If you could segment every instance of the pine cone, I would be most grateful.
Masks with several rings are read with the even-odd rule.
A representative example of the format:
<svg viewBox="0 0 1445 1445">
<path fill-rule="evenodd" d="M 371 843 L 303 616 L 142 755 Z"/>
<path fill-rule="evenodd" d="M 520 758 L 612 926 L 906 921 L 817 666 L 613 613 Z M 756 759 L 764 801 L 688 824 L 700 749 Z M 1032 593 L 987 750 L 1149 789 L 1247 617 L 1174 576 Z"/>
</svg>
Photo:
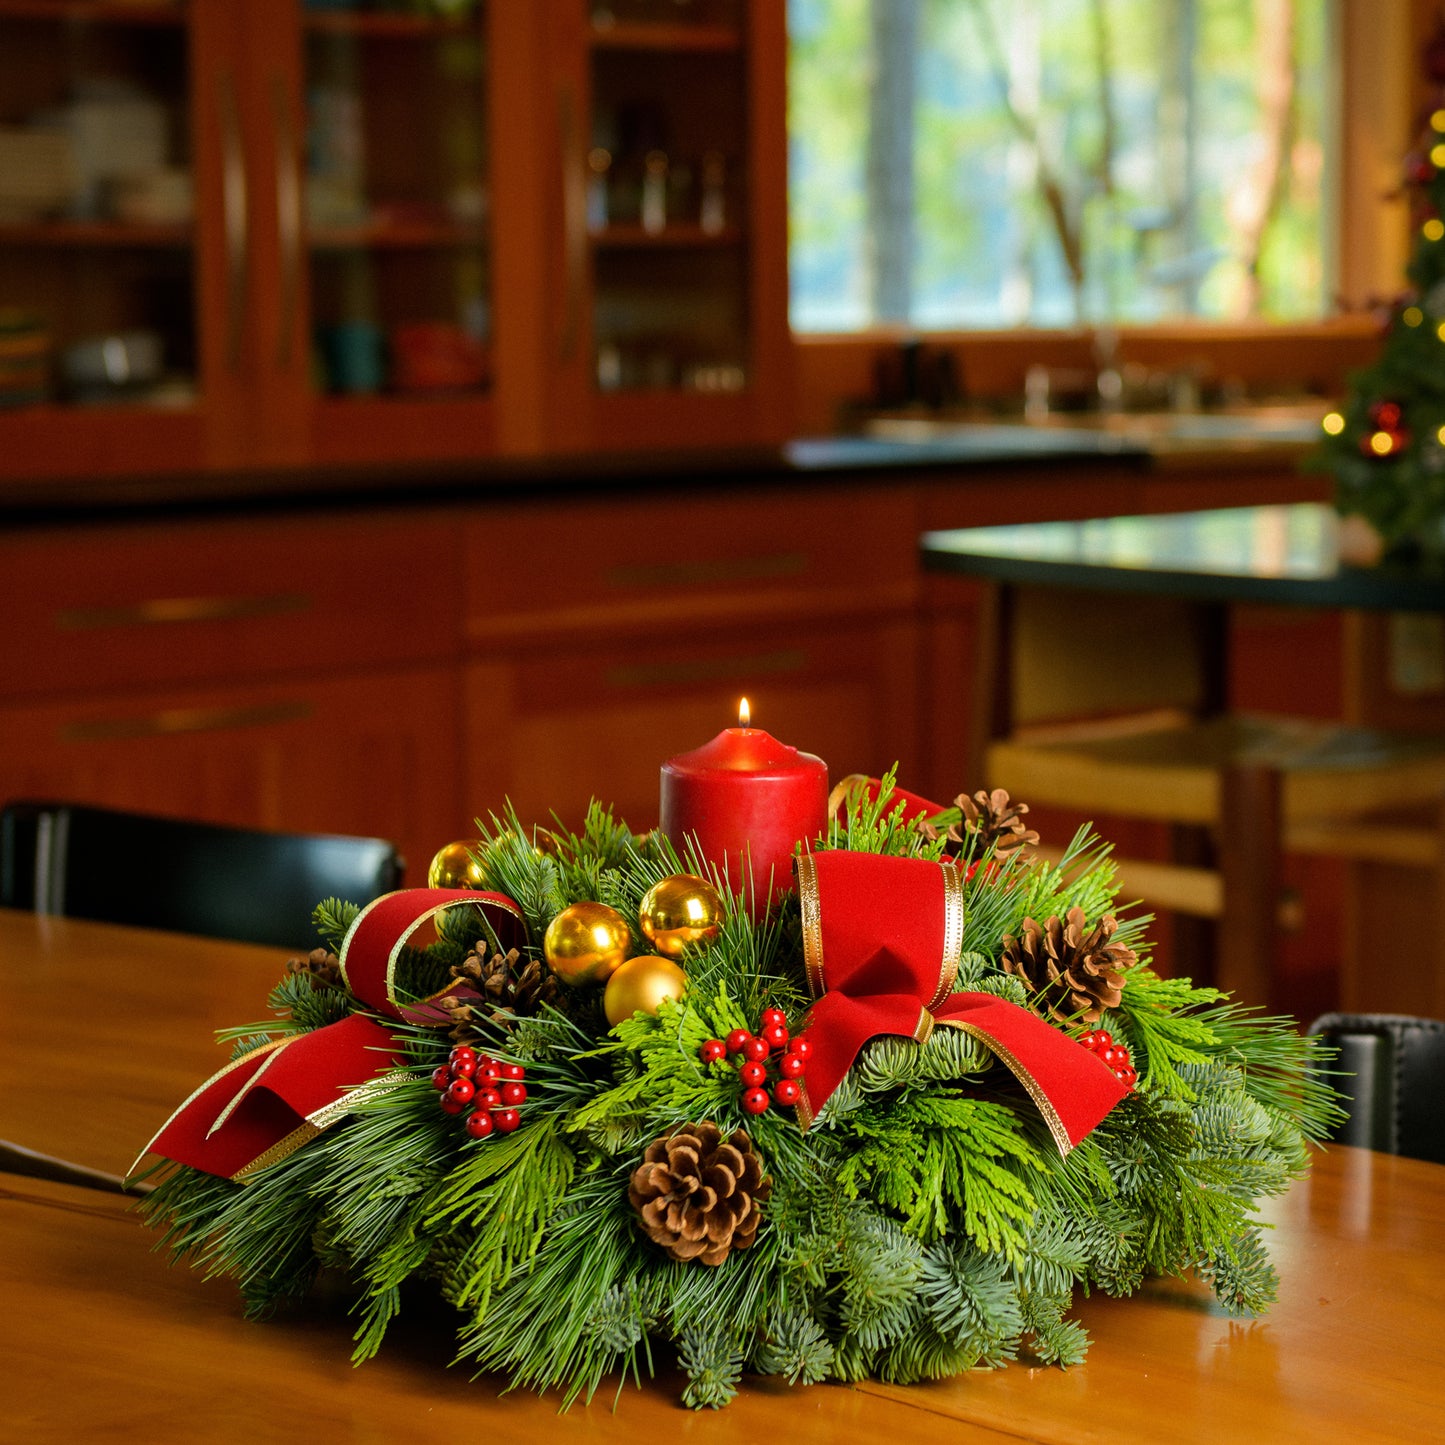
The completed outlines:
<svg viewBox="0 0 1445 1445">
<path fill-rule="evenodd" d="M 983 845 L 996 844 L 996 854 L 1004 854 L 1021 847 L 1037 845 L 1040 836 L 1024 824 L 1021 817 L 1029 811 L 1028 805 L 1012 802 L 1006 790 L 997 788 L 989 792 L 980 789 L 971 797 L 960 793 L 954 804 L 960 808 L 967 831 L 979 836 Z"/>
<path fill-rule="evenodd" d="M 306 957 L 295 956 L 288 960 L 286 967 L 289 975 L 309 974 L 314 984 L 340 987 L 344 986 L 341 974 L 339 957 L 325 948 L 313 949 Z"/>
<path fill-rule="evenodd" d="M 488 958 L 474 948 L 462 962 L 451 969 L 453 978 L 465 982 L 480 995 L 479 999 L 445 998 L 439 1002 L 449 1011 L 453 1022 L 452 1038 L 459 1043 L 472 1036 L 476 1025 L 484 1022 L 507 1028 L 514 1017 L 534 1016 L 545 1005 L 562 1006 L 562 986 L 541 960 L 531 959 L 523 962 L 517 949 Z"/>
<path fill-rule="evenodd" d="M 1096 1021 L 1106 1009 L 1116 1008 L 1121 998 L 1124 973 L 1137 962 L 1137 955 L 1127 945 L 1109 942 L 1118 925 L 1114 915 L 1105 915 L 1090 933 L 1083 910 L 1074 906 L 1063 919 L 1052 915 L 1043 926 L 1027 916 L 1023 921 L 1021 936 L 1005 935 L 1001 962 L 1005 971 L 1019 978 L 1032 993 L 1039 995 L 1047 1014 L 1060 1021 Z"/>
<path fill-rule="evenodd" d="M 746 1131 L 736 1130 L 725 1142 L 716 1124 L 706 1121 L 653 1141 L 631 1179 L 628 1196 L 649 1238 L 676 1260 L 697 1259 L 708 1265 L 720 1265 L 733 1249 L 746 1249 L 753 1243 L 760 1220 L 760 1207 L 771 1195 L 771 1179 L 765 1177 Z"/>
</svg>

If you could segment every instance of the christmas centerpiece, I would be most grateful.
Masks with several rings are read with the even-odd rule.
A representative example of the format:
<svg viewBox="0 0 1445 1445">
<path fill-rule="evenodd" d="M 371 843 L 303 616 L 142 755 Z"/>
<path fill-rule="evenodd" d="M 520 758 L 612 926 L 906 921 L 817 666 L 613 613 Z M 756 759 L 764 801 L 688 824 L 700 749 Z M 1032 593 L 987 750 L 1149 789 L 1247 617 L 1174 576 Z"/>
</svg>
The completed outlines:
<svg viewBox="0 0 1445 1445">
<path fill-rule="evenodd" d="M 829 793 L 824 764 L 744 724 L 663 766 L 662 827 L 640 836 L 595 804 L 580 832 L 528 826 L 508 809 L 468 844 L 439 852 L 426 887 L 390 894 L 364 907 L 327 899 L 314 915 L 324 946 L 286 966 L 267 1021 L 226 1031 L 233 1059 L 186 1100 L 150 1143 L 144 1209 L 172 1251 L 210 1273 L 234 1276 L 257 1317 L 305 1292 L 322 1270 L 344 1271 L 357 1291 L 356 1361 L 374 1354 L 412 1287 L 437 1293 L 456 1314 L 461 1365 L 570 1400 L 654 1369 L 658 1343 L 676 1351 L 690 1406 L 725 1405 L 745 1371 L 792 1381 L 925 1380 L 1026 1356 L 1049 1364 L 1080 1361 L 1088 1338 L 1069 1313 L 1076 1289 L 1128 1295 L 1149 1275 L 1195 1271 L 1230 1312 L 1266 1309 L 1276 1287 L 1254 1208 L 1300 1176 L 1337 1111 L 1291 1021 L 1258 1017 L 1216 992 L 1150 970 L 1142 920 L 1120 915 L 1108 848 L 1083 830 L 1056 865 L 1040 858 L 1022 806 L 995 790 L 939 807 L 883 779 L 847 778 Z"/>
</svg>

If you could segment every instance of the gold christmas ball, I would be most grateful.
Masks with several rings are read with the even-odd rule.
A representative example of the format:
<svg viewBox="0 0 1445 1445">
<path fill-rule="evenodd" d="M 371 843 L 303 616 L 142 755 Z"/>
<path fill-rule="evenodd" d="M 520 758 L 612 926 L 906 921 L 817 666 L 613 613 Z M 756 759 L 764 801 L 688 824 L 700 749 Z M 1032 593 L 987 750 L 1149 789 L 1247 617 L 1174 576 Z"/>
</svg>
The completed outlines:
<svg viewBox="0 0 1445 1445">
<path fill-rule="evenodd" d="M 431 888 L 443 888 L 485 890 L 488 886 L 483 866 L 478 860 L 486 846 L 483 841 L 475 840 L 450 842 L 434 855 L 428 867 L 427 886 Z"/>
<path fill-rule="evenodd" d="M 655 1016 L 664 998 L 681 999 L 687 983 L 685 972 L 670 959 L 654 955 L 632 957 L 618 967 L 608 980 L 603 999 L 604 1010 L 609 1024 L 614 1025 L 640 1011 Z"/>
<path fill-rule="evenodd" d="M 658 953 L 673 959 L 680 957 L 689 946 L 716 937 L 720 930 L 722 919 L 722 902 L 716 890 L 706 879 L 684 874 L 665 878 L 650 889 L 642 901 L 638 918 L 642 931 Z"/>
<path fill-rule="evenodd" d="M 625 918 L 609 906 L 594 902 L 579 902 L 571 905 L 555 916 L 546 931 L 543 944 L 546 961 L 554 973 L 565 983 L 572 986 L 606 982 L 626 959 L 631 945 L 630 928 Z"/>
</svg>

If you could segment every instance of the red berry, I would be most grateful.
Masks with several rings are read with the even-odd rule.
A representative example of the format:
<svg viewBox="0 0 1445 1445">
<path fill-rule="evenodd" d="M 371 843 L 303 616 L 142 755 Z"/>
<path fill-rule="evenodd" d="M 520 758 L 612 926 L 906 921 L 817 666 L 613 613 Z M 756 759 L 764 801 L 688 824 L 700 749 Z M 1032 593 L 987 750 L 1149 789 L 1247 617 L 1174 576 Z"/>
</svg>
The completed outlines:
<svg viewBox="0 0 1445 1445">
<path fill-rule="evenodd" d="M 1097 1031 L 1091 1029 L 1078 1036 L 1077 1042 L 1084 1048 L 1092 1051 L 1097 1048 L 1098 1038 Z"/>
<path fill-rule="evenodd" d="M 513 1081 L 507 1081 L 502 1084 L 499 1091 L 501 1104 L 505 1106 L 514 1106 L 523 1103 L 527 1097 L 527 1090 L 524 1084 Z"/>
<path fill-rule="evenodd" d="M 787 1021 L 784 1011 L 775 1007 L 770 1007 L 763 1010 L 760 1017 L 760 1024 L 763 1029 L 780 1024 L 785 1026 Z"/>
<path fill-rule="evenodd" d="M 525 1067 L 519 1064 L 502 1063 L 497 1065 L 499 1079 L 505 1081 L 522 1081 L 525 1077 Z"/>
<path fill-rule="evenodd" d="M 460 1077 L 454 1079 L 447 1089 L 445 1097 L 463 1104 L 470 1102 L 477 1091 L 471 1080 L 465 1077 Z"/>
<path fill-rule="evenodd" d="M 726 1048 L 728 1053 L 733 1054 L 743 1053 L 746 1045 L 753 1037 L 747 1029 L 739 1028 L 730 1032 L 726 1041 Z"/>
<path fill-rule="evenodd" d="M 444 1064 L 437 1067 L 431 1076 L 434 1087 L 439 1091 L 445 1091 L 450 1085 L 453 1080 L 453 1076 L 450 1066 Z"/>
<path fill-rule="evenodd" d="M 699 1050 L 699 1057 L 706 1065 L 721 1060 L 727 1053 L 726 1045 L 719 1039 L 709 1039 L 702 1044 Z"/>
<path fill-rule="evenodd" d="M 805 1061 L 811 1056 L 813 1050 L 810 1042 L 805 1036 L 799 1035 L 791 1039 L 790 1052 Z"/>
<path fill-rule="evenodd" d="M 765 1112 L 769 1105 L 769 1096 L 761 1087 L 754 1087 L 746 1090 L 741 1097 L 741 1103 L 744 1110 L 748 1113 L 756 1115 Z"/>
<path fill-rule="evenodd" d="M 478 1065 L 475 1072 L 475 1078 L 479 1087 L 495 1084 L 501 1078 L 501 1066 L 491 1060 Z"/>
<path fill-rule="evenodd" d="M 476 1107 L 494 1110 L 501 1106 L 502 1100 L 500 1092 L 498 1088 L 483 1087 L 477 1091 L 475 1097 Z"/>
<path fill-rule="evenodd" d="M 778 1070 L 783 1079 L 788 1081 L 795 1080 L 803 1075 L 806 1066 L 803 1057 L 795 1052 L 789 1052 L 782 1057 L 778 1064 Z"/>
<path fill-rule="evenodd" d="M 469 1115 L 465 1122 L 466 1131 L 472 1138 L 486 1138 L 493 1130 L 493 1120 L 491 1114 L 479 1108 Z"/>
<path fill-rule="evenodd" d="M 773 1091 L 773 1097 L 778 1104 L 785 1106 L 792 1106 L 798 1103 L 801 1093 L 800 1087 L 795 1080 L 785 1078 L 776 1084 Z"/>
<path fill-rule="evenodd" d="M 760 1062 L 766 1059 L 770 1050 L 767 1042 L 763 1038 L 751 1037 L 744 1043 L 741 1053 L 747 1062 Z"/>
<path fill-rule="evenodd" d="M 1096 1050 L 1100 1050 L 1110 1047 L 1114 1042 L 1113 1037 L 1108 1031 L 1101 1029 L 1093 1030 L 1095 1042 L 1092 1047 Z"/>
<path fill-rule="evenodd" d="M 494 1111 L 491 1116 L 493 1124 L 498 1131 L 504 1133 L 509 1133 L 515 1130 L 521 1122 L 518 1110 L 514 1108 L 503 1108 Z"/>
<path fill-rule="evenodd" d="M 785 1049 L 789 1041 L 789 1032 L 784 1022 L 777 1024 L 769 1024 L 762 1030 L 761 1037 L 773 1051 Z"/>
<path fill-rule="evenodd" d="M 452 1049 L 449 1055 L 449 1063 L 454 1075 L 471 1077 L 474 1073 L 478 1062 L 475 1051 L 470 1046 L 461 1045 Z"/>
<path fill-rule="evenodd" d="M 460 1114 L 466 1107 L 466 1103 L 459 1099 L 453 1098 L 449 1091 L 440 1097 L 439 1103 L 442 1110 L 449 1115 Z"/>
<path fill-rule="evenodd" d="M 762 1063 L 754 1062 L 748 1062 L 740 1066 L 738 1071 L 739 1077 L 746 1087 L 759 1087 L 766 1081 L 766 1068 Z"/>
</svg>

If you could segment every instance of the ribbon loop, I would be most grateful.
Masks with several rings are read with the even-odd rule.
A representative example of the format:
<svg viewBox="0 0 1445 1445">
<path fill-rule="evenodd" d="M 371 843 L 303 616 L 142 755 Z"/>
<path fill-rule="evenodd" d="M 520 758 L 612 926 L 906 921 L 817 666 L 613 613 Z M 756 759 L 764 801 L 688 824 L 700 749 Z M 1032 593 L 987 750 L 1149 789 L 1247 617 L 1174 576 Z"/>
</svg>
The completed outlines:
<svg viewBox="0 0 1445 1445">
<path fill-rule="evenodd" d="M 925 1041 L 935 1026 L 957 1027 L 978 1039 L 1017 1076 L 1038 1107 L 1063 1154 L 1088 1135 L 1128 1091 L 1101 1060 L 1033 1012 L 990 994 L 952 991 L 961 955 L 964 923 L 962 881 L 954 863 L 835 850 L 801 855 L 797 863 L 807 975 L 817 1001 L 809 1014 L 808 1035 L 813 1045 L 799 1104 L 799 1119 L 806 1129 L 871 1038 L 889 1033 Z"/>
<path fill-rule="evenodd" d="M 414 889 L 389 893 L 367 905 L 353 922 L 339 952 L 341 971 L 351 992 L 379 1018 L 357 1012 L 319 1029 L 272 1041 L 231 1062 L 206 1081 L 173 1113 L 139 1156 L 152 1153 L 241 1183 L 257 1170 L 282 1159 L 341 1118 L 360 1095 L 383 1086 L 386 1076 L 405 1064 L 404 1041 L 384 1020 L 439 1026 L 450 1020 L 439 1000 L 449 996 L 476 996 L 472 989 L 455 983 L 419 1001 L 399 998 L 396 991 L 396 967 L 404 948 L 426 922 L 458 906 L 477 908 L 493 941 L 504 950 L 525 943 L 525 923 L 516 903 L 502 895 L 458 889 Z"/>
</svg>

